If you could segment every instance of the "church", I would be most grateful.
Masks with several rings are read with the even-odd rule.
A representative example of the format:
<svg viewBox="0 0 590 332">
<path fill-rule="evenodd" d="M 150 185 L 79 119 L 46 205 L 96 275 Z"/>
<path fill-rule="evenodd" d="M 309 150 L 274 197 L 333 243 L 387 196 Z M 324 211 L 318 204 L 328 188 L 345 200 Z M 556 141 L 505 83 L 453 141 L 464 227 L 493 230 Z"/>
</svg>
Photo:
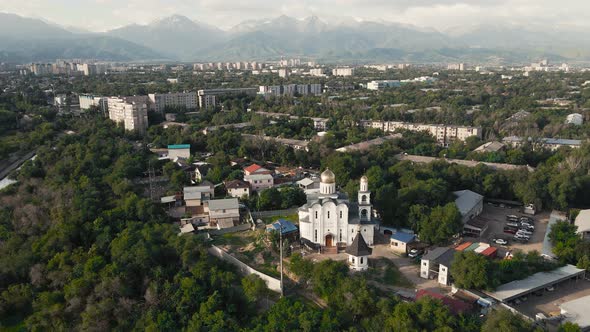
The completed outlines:
<svg viewBox="0 0 590 332">
<path fill-rule="evenodd" d="M 331 248 L 332 252 L 344 249 L 353 243 L 355 237 L 359 231 L 364 240 L 370 247 L 374 244 L 374 229 L 376 221 L 373 217 L 371 194 L 368 187 L 368 180 L 366 176 L 361 177 L 357 202 L 350 202 L 346 194 L 336 190 L 336 183 L 335 174 L 327 168 L 321 175 L 319 192 L 308 195 L 306 204 L 299 208 L 299 217 L 300 237 L 314 244 L 327 248 Z"/>
</svg>

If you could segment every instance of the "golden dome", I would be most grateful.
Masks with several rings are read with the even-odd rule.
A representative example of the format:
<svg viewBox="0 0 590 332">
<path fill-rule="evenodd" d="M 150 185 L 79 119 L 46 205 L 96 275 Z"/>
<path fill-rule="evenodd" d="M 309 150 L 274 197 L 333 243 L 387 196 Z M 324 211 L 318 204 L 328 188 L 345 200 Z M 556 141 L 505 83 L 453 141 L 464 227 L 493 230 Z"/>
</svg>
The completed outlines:
<svg viewBox="0 0 590 332">
<path fill-rule="evenodd" d="M 330 184 L 335 183 L 335 174 L 328 168 L 322 173 L 321 174 L 321 182 L 326 184 Z"/>
</svg>

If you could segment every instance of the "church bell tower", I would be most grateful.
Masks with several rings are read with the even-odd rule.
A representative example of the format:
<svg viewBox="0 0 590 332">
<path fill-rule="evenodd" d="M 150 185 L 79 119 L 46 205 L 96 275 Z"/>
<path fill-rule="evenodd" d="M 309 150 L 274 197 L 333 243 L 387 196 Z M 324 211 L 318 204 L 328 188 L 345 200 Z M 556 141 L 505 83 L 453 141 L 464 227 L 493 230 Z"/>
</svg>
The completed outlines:
<svg viewBox="0 0 590 332">
<path fill-rule="evenodd" d="M 361 221 L 370 221 L 372 214 L 371 193 L 368 188 L 368 179 L 366 176 L 362 176 L 360 182 L 360 189 L 358 193 L 359 216 Z"/>
</svg>

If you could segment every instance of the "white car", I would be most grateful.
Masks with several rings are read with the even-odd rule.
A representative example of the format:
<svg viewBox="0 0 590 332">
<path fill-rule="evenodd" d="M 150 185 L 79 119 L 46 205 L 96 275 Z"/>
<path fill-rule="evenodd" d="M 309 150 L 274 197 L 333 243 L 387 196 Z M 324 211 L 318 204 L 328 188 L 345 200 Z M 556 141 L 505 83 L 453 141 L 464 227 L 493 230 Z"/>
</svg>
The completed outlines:
<svg viewBox="0 0 590 332">
<path fill-rule="evenodd" d="M 416 249 L 411 249 L 408 254 L 408 257 L 412 258 L 416 258 L 420 253 L 420 251 Z"/>
<path fill-rule="evenodd" d="M 519 235 L 517 234 L 522 234 L 528 236 L 532 235 L 532 232 L 529 231 L 524 229 L 521 229 L 515 234 Z"/>
<path fill-rule="evenodd" d="M 507 245 L 508 243 L 509 242 L 503 239 L 496 239 L 493 241 L 497 244 L 502 245 Z"/>
</svg>

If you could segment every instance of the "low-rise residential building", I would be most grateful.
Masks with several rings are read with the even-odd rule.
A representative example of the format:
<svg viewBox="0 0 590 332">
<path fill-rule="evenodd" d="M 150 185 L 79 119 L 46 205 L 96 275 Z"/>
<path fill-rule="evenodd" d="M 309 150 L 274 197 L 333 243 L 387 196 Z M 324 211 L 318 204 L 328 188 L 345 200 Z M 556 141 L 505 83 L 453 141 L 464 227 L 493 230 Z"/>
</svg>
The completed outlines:
<svg viewBox="0 0 590 332">
<path fill-rule="evenodd" d="M 249 197 L 250 195 L 250 187 L 249 183 L 241 180 L 233 180 L 231 181 L 226 181 L 225 184 L 226 189 L 229 196 L 236 198 Z"/>
<path fill-rule="evenodd" d="M 173 145 L 168 145 L 168 155 L 169 159 L 174 160 L 177 158 L 181 158 L 188 159 L 190 158 L 190 144 L 177 144 Z"/>
<path fill-rule="evenodd" d="M 385 132 L 394 132 L 398 130 L 423 131 L 431 134 L 437 141 L 440 146 L 448 146 L 456 141 L 460 141 L 464 142 L 468 137 L 475 136 L 481 138 L 482 136 L 482 128 L 480 127 L 463 126 L 445 125 L 425 124 L 414 123 L 394 121 L 382 121 L 364 120 L 359 124 L 366 128 L 372 128 L 379 129 Z"/>
<path fill-rule="evenodd" d="M 198 105 L 197 94 L 196 92 L 184 92 L 180 93 L 154 94 L 149 94 L 148 96 L 152 104 L 155 111 L 160 113 L 164 112 L 165 108 L 170 107 L 184 107 L 187 109 L 196 109 Z"/>
<path fill-rule="evenodd" d="M 345 153 L 346 152 L 362 152 L 366 151 L 375 146 L 381 145 L 387 141 L 397 138 L 401 138 L 403 136 L 400 134 L 396 134 L 394 135 L 390 135 L 383 137 L 381 137 L 366 141 L 346 146 L 336 149 L 336 151 Z"/>
<path fill-rule="evenodd" d="M 195 170 L 194 179 L 198 182 L 202 181 L 207 175 L 209 171 L 211 168 L 211 164 L 210 164 L 206 162 L 196 162 L 195 164 L 194 162 L 195 168 Z"/>
<path fill-rule="evenodd" d="M 540 138 L 534 139 L 530 137 L 528 138 L 523 138 L 515 136 L 511 136 L 503 138 L 503 143 L 515 147 L 519 147 L 527 143 L 532 145 L 533 149 L 538 148 L 546 149 L 554 151 L 562 147 L 579 148 L 582 144 L 582 140 L 568 139 L 544 138 Z"/>
<path fill-rule="evenodd" d="M 424 255 L 421 260 L 420 277 L 427 279 L 432 279 L 436 278 L 440 284 L 446 285 L 450 285 L 450 274 L 449 270 L 456 251 L 452 248 L 442 247 L 438 247 L 432 250 L 431 250 Z"/>
<path fill-rule="evenodd" d="M 398 80 L 376 80 L 367 83 L 367 89 L 376 91 L 388 88 L 400 87 L 402 83 Z"/>
<path fill-rule="evenodd" d="M 210 200 L 214 197 L 214 185 L 206 181 L 205 181 L 200 185 L 198 186 L 184 187 L 183 191 L 184 195 L 184 199 L 188 213 L 192 213 L 190 208 L 201 206 L 206 202 Z"/>
<path fill-rule="evenodd" d="M 259 165 L 254 163 L 244 168 L 243 169 L 245 175 L 247 176 L 255 174 L 269 174 L 273 173 L 269 170 Z"/>
<path fill-rule="evenodd" d="M 255 173 L 257 174 L 246 175 L 243 180 L 247 181 L 250 185 L 252 191 L 260 191 L 265 189 L 272 188 L 274 185 L 274 178 L 269 174 L 261 174 Z"/>
<path fill-rule="evenodd" d="M 402 232 L 396 232 L 391 235 L 390 240 L 390 246 L 393 251 L 398 253 L 405 254 L 407 253 L 408 245 L 415 241 L 415 234 L 408 233 Z"/>
<path fill-rule="evenodd" d="M 354 75 L 354 68 L 348 67 L 341 67 L 337 68 L 334 68 L 332 71 L 332 75 L 335 76 L 340 76 L 345 77 Z"/>
<path fill-rule="evenodd" d="M 209 223 L 210 227 L 217 227 L 218 229 L 222 229 L 232 227 L 237 225 L 240 221 L 239 203 L 237 198 L 233 198 L 229 199 L 210 200 L 207 206 L 206 211 L 208 211 L 209 217 Z"/>
<path fill-rule="evenodd" d="M 497 152 L 501 151 L 505 149 L 505 144 L 502 143 L 497 141 L 493 141 L 485 143 L 474 150 L 474 152 L 486 153 Z"/>
<path fill-rule="evenodd" d="M 577 233 L 585 240 L 590 240 L 590 209 L 585 209 L 587 210 L 581 210 L 575 220 L 574 223 L 577 227 Z"/>
</svg>

